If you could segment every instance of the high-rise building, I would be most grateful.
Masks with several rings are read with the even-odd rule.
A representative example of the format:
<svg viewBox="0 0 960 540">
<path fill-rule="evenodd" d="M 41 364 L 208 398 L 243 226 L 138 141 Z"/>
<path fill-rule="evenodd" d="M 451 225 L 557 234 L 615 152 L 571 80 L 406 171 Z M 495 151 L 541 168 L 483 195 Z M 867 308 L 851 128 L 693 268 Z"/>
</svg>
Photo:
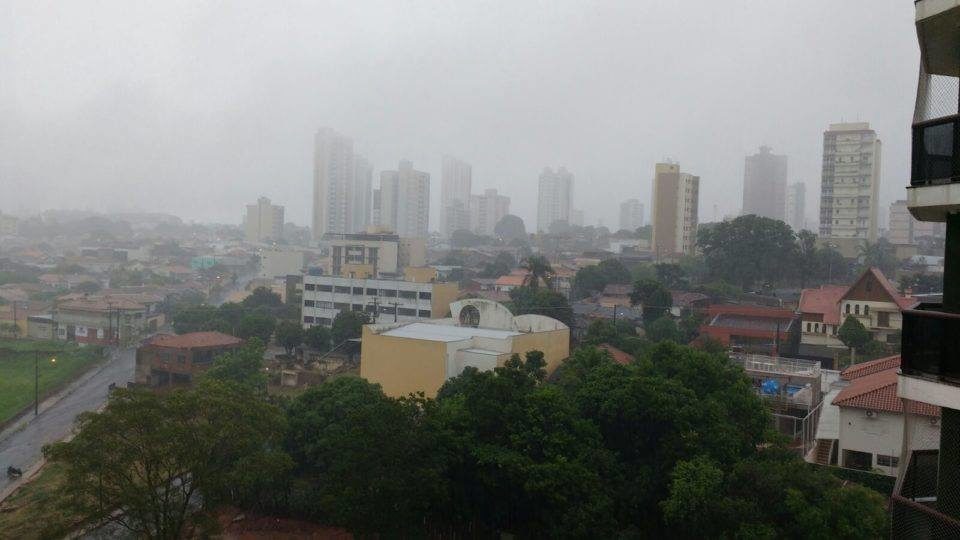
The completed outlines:
<svg viewBox="0 0 960 540">
<path fill-rule="evenodd" d="M 278 241 L 282 239 L 284 220 L 284 206 L 273 205 L 268 197 L 259 197 L 256 204 L 246 205 L 246 213 L 244 223 L 245 241 L 256 243 L 271 241 Z"/>
<path fill-rule="evenodd" d="M 477 235 L 494 236 L 494 230 L 497 223 L 510 212 L 510 198 L 499 194 L 496 189 L 486 189 L 483 195 L 471 195 L 470 200 L 470 228 Z"/>
<path fill-rule="evenodd" d="M 428 173 L 415 170 L 411 162 L 405 160 L 401 160 L 397 171 L 381 171 L 380 196 L 380 225 L 390 228 L 401 237 L 418 238 L 428 238 L 429 228 L 430 179 Z"/>
<path fill-rule="evenodd" d="M 910 214 L 907 200 L 898 200 L 890 204 L 888 220 L 887 239 L 894 245 L 913 245 L 917 243 L 923 238 L 930 238 L 941 239 L 945 237 L 945 227 L 943 222 L 919 221 Z"/>
<path fill-rule="evenodd" d="M 644 218 L 644 205 L 637 199 L 629 199 L 621 203 L 620 208 L 619 229 L 633 231 L 643 226 Z"/>
<path fill-rule="evenodd" d="M 805 207 L 806 193 L 805 183 L 801 182 L 796 182 L 788 186 L 786 197 L 786 222 L 794 231 L 798 231 L 806 229 Z"/>
<path fill-rule="evenodd" d="M 350 209 L 349 198 L 353 190 L 354 164 L 353 141 L 329 128 L 320 128 L 315 136 L 314 162 L 313 236 L 317 242 L 327 233 L 345 233 L 351 228 L 352 224 L 349 218 Z"/>
<path fill-rule="evenodd" d="M 583 227 L 584 223 L 584 213 L 582 209 L 577 209 L 575 208 L 571 210 L 571 215 L 569 221 L 570 226 L 571 225 Z"/>
<path fill-rule="evenodd" d="M 678 163 L 658 163 L 655 167 L 655 176 L 653 184 L 652 235 L 652 247 L 657 257 L 672 257 L 678 255 L 692 254 L 695 250 L 698 221 L 699 187 L 699 177 L 681 172 Z"/>
<path fill-rule="evenodd" d="M 758 153 L 745 157 L 742 215 L 753 214 L 783 221 L 785 217 L 785 206 L 787 175 L 787 156 L 773 154 L 769 146 L 761 146 Z"/>
<path fill-rule="evenodd" d="M 472 168 L 470 164 L 456 158 L 445 155 L 442 159 L 441 184 L 441 230 L 447 237 L 455 230 L 468 228 L 469 224 L 464 221 L 470 219 L 466 212 L 470 202 L 472 185 Z"/>
<path fill-rule="evenodd" d="M 382 220 L 382 214 L 381 207 L 382 209 L 381 189 L 378 188 L 373 190 L 372 199 L 371 220 L 371 224 L 378 227 L 383 225 Z"/>
<path fill-rule="evenodd" d="M 865 122 L 831 124 L 824 135 L 820 214 L 820 238 L 834 245 L 843 254 L 848 257 L 856 256 L 862 243 L 876 241 L 878 230 L 878 199 L 880 176 L 881 144 L 875 131 Z"/>
<path fill-rule="evenodd" d="M 546 232 L 554 222 L 559 221 L 571 222 L 571 207 L 574 177 L 563 166 L 556 172 L 547 166 L 540 175 L 539 180 L 538 205 L 538 222 L 537 227 L 539 232 Z"/>
<path fill-rule="evenodd" d="M 365 230 L 368 225 L 372 224 L 372 200 L 373 168 L 369 161 L 362 156 L 356 155 L 354 159 L 354 172 L 351 192 L 348 194 L 349 208 L 348 214 L 350 226 L 350 232 L 360 232 Z"/>
</svg>

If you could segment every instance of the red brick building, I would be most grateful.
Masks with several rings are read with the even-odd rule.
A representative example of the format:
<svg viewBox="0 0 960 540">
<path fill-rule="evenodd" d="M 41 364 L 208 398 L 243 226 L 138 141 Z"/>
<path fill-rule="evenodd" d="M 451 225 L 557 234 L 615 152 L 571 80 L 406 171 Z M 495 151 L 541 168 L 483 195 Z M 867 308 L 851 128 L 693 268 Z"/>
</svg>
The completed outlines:
<svg viewBox="0 0 960 540">
<path fill-rule="evenodd" d="M 707 308 L 707 321 L 700 329 L 701 335 L 716 339 L 726 346 L 740 348 L 746 351 L 767 354 L 777 354 L 777 342 L 782 352 L 790 341 L 790 335 L 797 331 L 795 313 L 788 309 L 749 305 L 712 305 Z"/>
<path fill-rule="evenodd" d="M 235 337 L 218 332 L 197 332 L 180 335 L 159 334 L 148 339 L 137 349 L 136 360 L 136 382 L 153 388 L 160 388 L 193 384 L 193 377 L 208 369 L 218 355 L 240 346 L 242 341 Z"/>
</svg>

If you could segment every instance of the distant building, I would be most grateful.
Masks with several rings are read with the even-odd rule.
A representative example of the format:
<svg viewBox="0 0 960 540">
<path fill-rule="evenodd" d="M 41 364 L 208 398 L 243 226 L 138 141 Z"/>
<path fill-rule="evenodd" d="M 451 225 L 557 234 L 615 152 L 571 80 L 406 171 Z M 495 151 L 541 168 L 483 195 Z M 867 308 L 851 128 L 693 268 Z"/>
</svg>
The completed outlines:
<svg viewBox="0 0 960 540">
<path fill-rule="evenodd" d="M 240 346 L 242 342 L 239 338 L 218 332 L 197 332 L 180 335 L 159 334 L 147 339 L 136 351 L 135 382 L 153 388 L 164 388 L 191 385 L 195 377 L 208 369 L 216 357 Z"/>
<path fill-rule="evenodd" d="M 257 243 L 283 240 L 284 206 L 273 205 L 267 197 L 259 197 L 256 204 L 247 205 L 244 223 L 245 238 L 247 242 Z"/>
<path fill-rule="evenodd" d="M 762 306 L 732 305 L 712 305 L 706 308 L 706 321 L 700 328 L 701 335 L 717 340 L 725 346 L 738 348 L 748 352 L 778 355 L 788 346 L 790 334 L 797 331 L 796 316 L 791 310 Z"/>
<path fill-rule="evenodd" d="M 788 185 L 786 197 L 786 223 L 796 232 L 807 229 L 805 213 L 806 191 L 806 186 L 802 181 Z"/>
<path fill-rule="evenodd" d="M 399 397 L 421 391 L 433 398 L 446 380 L 459 375 L 468 367 L 489 371 L 502 366 L 515 354 L 522 356 L 531 351 L 543 351 L 549 376 L 569 354 L 570 329 L 558 320 L 540 315 L 515 316 L 503 305 L 484 299 L 468 299 L 451 303 L 445 311 L 449 311 L 451 317 L 440 321 L 369 325 L 363 328 L 360 376 L 379 385 L 388 396 Z"/>
<path fill-rule="evenodd" d="M 356 155 L 354 159 L 354 172 L 352 186 L 348 199 L 349 207 L 348 217 L 350 226 L 348 232 L 363 232 L 372 222 L 373 168 L 369 161 L 362 156 Z"/>
<path fill-rule="evenodd" d="M 349 214 L 350 210 L 349 197 L 354 188 L 354 176 L 355 170 L 353 141 L 327 127 L 319 129 L 315 136 L 314 155 L 313 238 L 318 241 L 327 233 L 348 233 L 352 224 Z"/>
<path fill-rule="evenodd" d="M 537 228 L 538 232 L 547 232 L 552 224 L 557 221 L 564 221 L 568 223 L 571 221 L 572 200 L 574 176 L 563 167 L 556 172 L 547 166 L 542 172 L 539 178 Z"/>
<path fill-rule="evenodd" d="M 298 250 L 282 249 L 265 249 L 259 253 L 260 259 L 260 270 L 257 276 L 262 279 L 269 279 L 294 274 L 300 274 L 304 268 L 305 264 L 304 252 Z"/>
<path fill-rule="evenodd" d="M 0 213 L 0 236 L 15 235 L 18 229 L 18 220 L 15 216 L 7 215 Z"/>
<path fill-rule="evenodd" d="M 397 170 L 381 172 L 380 193 L 380 225 L 390 228 L 402 237 L 417 238 L 427 238 L 429 233 L 430 178 L 428 173 L 415 170 L 412 163 L 402 159 Z"/>
<path fill-rule="evenodd" d="M 946 235 L 944 222 L 919 221 L 910 214 L 906 200 L 898 200 L 890 204 L 887 234 L 887 239 L 894 245 L 916 245 L 922 238 L 933 239 L 943 239 Z"/>
<path fill-rule="evenodd" d="M 447 238 L 456 230 L 469 228 L 469 216 L 466 212 L 471 200 L 472 178 L 472 167 L 468 163 L 453 157 L 445 155 L 442 159 L 441 182 L 441 231 Z"/>
<path fill-rule="evenodd" d="M 98 296 L 84 297 L 57 302 L 52 311 L 52 316 L 56 330 L 56 339 L 80 343 L 103 345 L 128 343 L 149 331 L 155 331 L 163 321 L 162 313 L 150 311 L 146 305 L 131 300 Z"/>
<path fill-rule="evenodd" d="M 678 163 L 658 163 L 655 167 L 655 176 L 653 185 L 652 248 L 657 258 L 691 254 L 695 251 L 698 222 L 699 188 L 699 177 L 681 172 Z"/>
<path fill-rule="evenodd" d="M 499 194 L 496 189 L 486 189 L 483 195 L 471 195 L 469 208 L 470 228 L 475 234 L 487 236 L 495 236 L 495 225 L 510 212 L 510 198 Z"/>
<path fill-rule="evenodd" d="M 769 146 L 761 146 L 758 153 L 745 157 L 742 215 L 748 215 L 752 214 L 782 221 L 785 220 L 787 172 L 787 156 L 773 154 Z"/>
<path fill-rule="evenodd" d="M 866 241 L 876 242 L 878 233 L 878 203 L 880 176 L 881 144 L 875 131 L 865 122 L 832 124 L 824 134 L 820 213 L 820 239 L 834 245 L 846 257 L 857 256 L 859 247 Z"/>
<path fill-rule="evenodd" d="M 582 209 L 571 209 L 571 216 L 569 222 L 570 225 L 578 226 L 583 227 L 585 222 L 584 217 L 584 213 Z"/>
<path fill-rule="evenodd" d="M 619 229 L 633 231 L 643 226 L 644 222 L 644 205 L 637 199 L 629 199 L 621 203 L 620 208 L 619 225 Z"/>
<path fill-rule="evenodd" d="M 325 261 L 323 270 L 326 275 L 360 278 L 398 278 L 406 267 L 422 267 L 426 265 L 426 245 L 424 239 L 402 238 L 391 232 L 386 232 L 372 228 L 371 232 L 348 234 L 328 234 L 324 239 L 324 243 L 329 249 L 329 256 Z"/>
</svg>

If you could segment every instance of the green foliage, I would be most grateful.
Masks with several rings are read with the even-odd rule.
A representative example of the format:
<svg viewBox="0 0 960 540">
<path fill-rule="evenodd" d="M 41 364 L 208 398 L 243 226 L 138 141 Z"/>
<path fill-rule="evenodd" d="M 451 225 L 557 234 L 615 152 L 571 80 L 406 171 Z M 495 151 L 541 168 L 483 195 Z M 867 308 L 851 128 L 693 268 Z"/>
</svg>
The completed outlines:
<svg viewBox="0 0 960 540">
<path fill-rule="evenodd" d="M 644 324 L 647 325 L 666 314 L 672 305 L 672 294 L 660 282 L 650 279 L 640 279 L 635 282 L 630 297 L 633 305 L 642 305 Z"/>
<path fill-rule="evenodd" d="M 511 310 L 515 315 L 530 314 L 537 314 L 551 317 L 571 326 L 573 321 L 573 311 L 565 297 L 558 293 L 547 289 L 524 286 L 512 289 L 509 294 L 511 300 L 510 305 Z"/>
<path fill-rule="evenodd" d="M 631 275 L 628 269 L 617 259 L 607 259 L 594 266 L 587 266 L 577 271 L 573 281 L 573 287 L 574 295 L 578 298 L 583 298 L 602 291 L 609 284 L 630 284 Z"/>
<path fill-rule="evenodd" d="M 903 277 L 900 281 L 900 292 L 905 293 L 908 289 L 914 294 L 921 294 L 941 292 L 943 289 L 943 278 L 939 275 L 918 272 Z"/>
<path fill-rule="evenodd" d="M 116 390 L 103 413 L 82 413 L 77 419 L 78 434 L 69 442 L 56 443 L 43 449 L 48 460 L 66 465 L 64 490 L 73 508 L 89 524 L 113 522 L 140 536 L 154 538 L 176 538 L 211 534 L 216 523 L 206 517 L 206 512 L 224 501 L 255 500 L 258 491 L 290 466 L 290 460 L 278 449 L 286 421 L 279 409 L 253 397 L 239 387 L 210 382 L 200 388 L 161 395 L 146 391 Z"/>
<path fill-rule="evenodd" d="M 730 221 L 720 222 L 709 228 L 703 228 L 698 233 L 698 242 L 713 277 L 739 284 L 745 289 L 757 282 L 777 283 L 792 274 L 794 262 L 797 257 L 797 247 L 793 233 L 789 226 L 780 221 L 754 215 L 745 215 Z"/>
<path fill-rule="evenodd" d="M 612 320 L 604 319 L 598 319 L 591 322 L 584 337 L 583 342 L 588 344 L 597 345 L 604 343 L 609 343 L 619 347 L 618 343 L 621 339 L 637 335 L 634 326 L 629 322 L 622 320 L 617 320 L 615 325 Z"/>
<path fill-rule="evenodd" d="M 212 366 L 202 375 L 201 379 L 228 383 L 238 385 L 254 392 L 261 392 L 265 390 L 268 379 L 263 371 L 263 358 L 265 346 L 259 339 L 253 338 L 238 348 L 227 352 L 215 358 Z"/>
<path fill-rule="evenodd" d="M 524 285 L 534 289 L 538 289 L 542 283 L 548 287 L 552 286 L 553 270 L 549 262 L 545 257 L 538 255 L 531 255 L 522 261 L 520 267 L 528 272 Z"/>
<path fill-rule="evenodd" d="M 670 341 L 676 343 L 680 342 L 680 333 L 677 324 L 669 317 L 659 317 L 649 324 L 645 326 L 646 337 L 655 343 L 666 341 Z"/>
<path fill-rule="evenodd" d="M 837 336 L 847 347 L 861 352 L 869 342 L 873 341 L 871 335 L 861 322 L 853 316 L 848 315 L 837 332 Z"/>
<path fill-rule="evenodd" d="M 483 278 L 497 278 L 504 275 L 509 274 L 516 264 L 514 257 L 508 252 L 499 252 L 494 261 L 486 263 L 483 269 L 478 275 Z"/>
<path fill-rule="evenodd" d="M 527 235 L 523 220 L 517 216 L 509 214 L 500 219 L 495 226 L 494 231 L 496 237 L 506 242 L 519 241 L 526 241 Z"/>
<path fill-rule="evenodd" d="M 644 225 L 636 229 L 636 232 L 639 238 L 641 239 L 652 240 L 652 225 Z"/>
<path fill-rule="evenodd" d="M 369 324 L 369 319 L 366 313 L 359 311 L 354 311 L 344 310 L 336 315 L 332 323 L 331 336 L 335 347 L 351 339 L 357 338 L 361 337 L 363 325 Z"/>
<path fill-rule="evenodd" d="M 331 346 L 331 334 L 330 329 L 318 325 L 311 327 L 304 332 L 303 343 L 312 348 L 322 353 L 330 350 Z"/>
<path fill-rule="evenodd" d="M 304 335 L 304 331 L 302 327 L 298 322 L 290 321 L 280 321 L 276 327 L 276 340 L 279 345 L 283 346 L 288 355 L 292 354 L 294 349 L 303 343 Z"/>
<path fill-rule="evenodd" d="M 686 310 L 682 315 L 678 324 L 679 338 L 679 343 L 688 344 L 699 338 L 700 327 L 704 324 L 706 316 L 700 311 Z"/>
<path fill-rule="evenodd" d="M 280 296 L 269 289 L 262 286 L 254 289 L 249 296 L 243 299 L 242 304 L 244 308 L 255 308 L 259 307 L 276 308 L 281 307 L 283 303 Z"/>
<path fill-rule="evenodd" d="M 685 269 L 679 264 L 673 263 L 661 263 L 655 265 L 656 279 L 668 289 L 673 290 L 685 290 L 689 289 L 690 285 Z"/>
<path fill-rule="evenodd" d="M 887 276 L 894 276 L 899 265 L 899 261 L 896 257 L 896 247 L 885 238 L 881 238 L 874 243 L 864 242 L 859 249 L 859 258 L 861 265 L 861 271 L 873 267 L 880 269 L 883 274 Z"/>
<path fill-rule="evenodd" d="M 265 343 L 269 342 L 270 338 L 274 332 L 276 321 L 273 317 L 265 313 L 253 312 L 243 316 L 237 327 L 238 337 L 245 339 L 257 338 Z"/>
</svg>

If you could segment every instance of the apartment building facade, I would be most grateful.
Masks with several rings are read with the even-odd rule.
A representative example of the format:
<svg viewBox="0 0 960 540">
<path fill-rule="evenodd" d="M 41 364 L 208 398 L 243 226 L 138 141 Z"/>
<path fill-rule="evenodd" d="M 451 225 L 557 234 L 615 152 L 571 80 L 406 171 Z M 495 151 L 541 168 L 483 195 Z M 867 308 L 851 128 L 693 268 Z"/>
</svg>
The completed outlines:
<svg viewBox="0 0 960 540">
<path fill-rule="evenodd" d="M 745 163 L 743 187 L 742 215 L 748 215 L 752 214 L 782 221 L 785 219 L 787 178 L 787 156 L 774 154 L 769 146 L 761 146 L 758 153 L 745 157 Z"/>
<path fill-rule="evenodd" d="M 682 172 L 678 163 L 656 163 L 653 185 L 652 246 L 656 258 L 691 254 L 695 252 L 698 221 L 699 191 L 700 177 Z"/>
<path fill-rule="evenodd" d="M 559 221 L 570 223 L 572 216 L 572 200 L 574 177 L 564 166 L 555 172 L 547 166 L 540 174 L 538 188 L 538 199 L 537 232 L 547 232 L 553 223 Z"/>
<path fill-rule="evenodd" d="M 259 243 L 282 240 L 284 220 L 284 207 L 272 204 L 270 198 L 260 197 L 255 204 L 247 205 L 244 223 L 244 229 L 245 241 L 253 243 Z"/>
<path fill-rule="evenodd" d="M 380 172 L 380 225 L 389 228 L 404 238 L 427 238 L 429 234 L 430 186 L 430 177 L 428 173 L 415 170 L 412 163 L 406 160 L 401 160 L 397 170 Z"/>
<path fill-rule="evenodd" d="M 619 229 L 622 230 L 634 231 L 644 225 L 644 206 L 639 200 L 635 199 L 629 199 L 621 203 L 620 207 L 619 222 Z"/>
</svg>

